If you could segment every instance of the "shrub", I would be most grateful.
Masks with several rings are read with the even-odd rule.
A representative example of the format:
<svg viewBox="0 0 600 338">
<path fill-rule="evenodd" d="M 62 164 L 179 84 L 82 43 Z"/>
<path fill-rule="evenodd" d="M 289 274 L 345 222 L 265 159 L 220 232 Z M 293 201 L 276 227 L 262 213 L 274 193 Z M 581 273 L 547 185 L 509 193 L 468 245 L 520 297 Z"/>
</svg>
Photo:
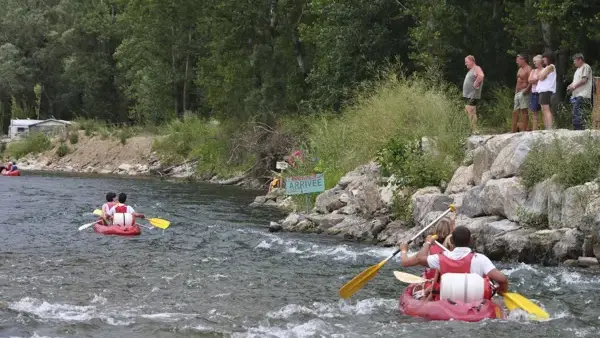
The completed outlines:
<svg viewBox="0 0 600 338">
<path fill-rule="evenodd" d="M 5 154 L 11 158 L 18 159 L 28 154 L 33 153 L 39 153 L 43 152 L 52 148 L 51 142 L 45 134 L 41 133 L 28 133 L 25 138 L 19 141 L 12 142 L 8 145 Z"/>
<path fill-rule="evenodd" d="M 428 173 L 419 178 L 417 173 L 420 160 L 430 160 L 437 164 L 446 162 L 446 157 L 456 162 L 462 159 L 465 140 L 469 133 L 469 126 L 462 103 L 457 99 L 461 96 L 444 83 L 434 82 L 430 78 L 440 78 L 427 73 L 426 78 L 416 77 L 408 78 L 389 74 L 371 88 L 365 88 L 365 94 L 359 95 L 354 105 L 345 109 L 342 115 L 319 115 L 312 118 L 307 148 L 312 155 L 320 160 L 320 165 L 325 175 L 327 188 L 334 186 L 342 175 L 360 165 L 373 160 L 379 151 L 380 161 L 385 168 L 387 159 L 381 159 L 381 151 L 389 147 L 391 142 L 405 144 L 427 137 L 435 143 L 436 156 L 428 157 L 414 156 L 409 159 L 415 164 L 406 164 L 406 168 L 411 168 L 411 179 L 431 181 L 434 177 L 446 177 L 446 174 L 434 175 L 429 178 L 425 178 Z M 445 172 L 454 170 L 456 165 L 450 164 L 449 168 L 440 168 Z M 384 156 L 396 157 L 395 150 Z"/>
<path fill-rule="evenodd" d="M 491 84 L 491 94 L 489 98 L 482 100 L 482 104 L 477 108 L 478 122 L 483 131 L 493 133 L 503 133 L 511 130 L 512 124 L 512 112 L 514 108 L 514 97 L 515 93 L 513 88 Z M 541 127 L 541 116 L 539 122 Z"/>
<path fill-rule="evenodd" d="M 69 140 L 71 144 L 77 144 L 79 140 L 79 133 L 76 131 L 69 133 Z"/>
<path fill-rule="evenodd" d="M 57 156 L 62 157 L 66 156 L 69 152 L 69 148 L 68 147 L 65 143 L 61 143 L 59 147 L 57 148 L 56 153 Z"/>
<path fill-rule="evenodd" d="M 600 140 L 594 138 L 588 135 L 581 142 L 581 149 L 575 149 L 574 147 L 565 145 L 564 141 L 556 138 L 549 144 L 538 142 L 534 144 L 523 164 L 521 173 L 523 185 L 530 189 L 536 184 L 552 177 L 556 174 L 556 179 L 558 183 L 566 187 L 580 185 L 598 178 L 598 168 L 600 168 Z"/>
<path fill-rule="evenodd" d="M 133 131 L 130 129 L 132 128 L 124 127 L 120 129 L 119 128 L 118 135 L 119 141 L 124 145 L 126 144 L 127 140 L 133 136 Z"/>
</svg>

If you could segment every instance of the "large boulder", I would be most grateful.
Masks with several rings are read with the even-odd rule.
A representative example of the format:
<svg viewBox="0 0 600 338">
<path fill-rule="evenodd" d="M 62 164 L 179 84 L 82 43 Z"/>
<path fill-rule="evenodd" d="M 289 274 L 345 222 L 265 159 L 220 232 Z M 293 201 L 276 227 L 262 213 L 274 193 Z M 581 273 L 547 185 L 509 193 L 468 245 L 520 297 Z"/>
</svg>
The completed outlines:
<svg viewBox="0 0 600 338">
<path fill-rule="evenodd" d="M 583 185 L 568 188 L 562 193 L 561 204 L 560 221 L 553 223 L 551 227 L 556 228 L 562 227 L 579 229 L 586 232 L 590 232 L 594 226 L 594 221 L 600 210 L 600 185 L 595 182 L 590 182 Z"/>
<path fill-rule="evenodd" d="M 475 186 L 464 193 L 462 200 L 462 207 L 457 209 L 457 213 L 464 215 L 470 218 L 480 217 L 485 215 L 483 201 L 481 197 L 483 190 L 483 186 Z"/>
<path fill-rule="evenodd" d="M 332 188 L 334 189 L 327 190 L 317 196 L 315 203 L 314 211 L 323 214 L 327 214 L 339 209 L 345 205 L 339 198 L 344 194 L 344 191 L 337 188 Z"/>
<path fill-rule="evenodd" d="M 525 134 L 521 134 L 517 137 L 511 138 L 509 143 L 499 152 L 490 168 L 491 174 L 493 178 L 502 178 L 511 177 L 520 174 L 521 167 L 528 155 L 536 138 L 533 133 L 529 133 Z"/>
<path fill-rule="evenodd" d="M 512 221 L 519 221 L 518 209 L 524 204 L 527 197 L 527 193 L 525 187 L 520 183 L 520 179 L 516 177 L 512 177 L 510 178 L 506 178 L 494 180 L 490 180 L 484 187 L 480 196 L 482 200 L 483 210 L 486 215 L 497 215 L 502 216 Z"/>
<path fill-rule="evenodd" d="M 416 224 L 422 224 L 425 216 L 432 211 L 444 211 L 448 209 L 449 205 L 453 203 L 453 199 L 447 195 L 441 194 L 439 188 L 435 187 L 430 187 L 428 188 L 420 189 L 412 195 L 413 217 L 413 222 Z"/>
<path fill-rule="evenodd" d="M 473 180 L 473 165 L 468 166 L 462 166 L 457 169 L 454 174 L 445 191 L 445 194 L 451 194 L 460 193 L 466 191 L 472 187 L 474 183 Z"/>
<path fill-rule="evenodd" d="M 305 218 L 318 226 L 319 230 L 325 231 L 334 226 L 342 222 L 346 219 L 346 216 L 338 214 L 327 214 L 323 215 L 317 214 L 309 214 Z"/>
<path fill-rule="evenodd" d="M 366 220 L 360 217 L 348 216 L 341 222 L 327 230 L 327 233 L 333 235 L 342 234 L 347 239 L 352 239 L 364 241 L 367 240 L 371 241 L 376 239 L 380 232 L 384 229 L 388 222 L 385 218 L 380 218 L 372 220 Z"/>
<path fill-rule="evenodd" d="M 520 207 L 519 212 L 519 220 L 522 225 L 530 227 L 541 228 L 547 228 L 548 226 L 549 203 L 550 195 L 556 192 L 560 193 L 561 189 L 559 185 L 554 182 L 554 180 L 548 179 L 535 185 L 528 194 L 525 204 Z"/>
<path fill-rule="evenodd" d="M 477 147 L 473 152 L 474 156 L 473 163 L 473 179 L 475 184 L 478 185 L 481 183 L 482 176 L 484 172 L 489 171 L 493 163 L 500 152 L 510 141 L 512 138 L 517 137 L 518 134 L 499 134 L 501 135 L 496 135 L 487 140 L 484 145 Z"/>
</svg>

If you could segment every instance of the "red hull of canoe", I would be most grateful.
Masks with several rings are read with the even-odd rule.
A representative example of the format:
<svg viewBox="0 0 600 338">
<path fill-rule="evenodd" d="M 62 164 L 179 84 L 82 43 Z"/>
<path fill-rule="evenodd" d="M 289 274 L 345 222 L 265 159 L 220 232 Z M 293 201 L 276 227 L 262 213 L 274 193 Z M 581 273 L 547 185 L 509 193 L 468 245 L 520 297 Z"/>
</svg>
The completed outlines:
<svg viewBox="0 0 600 338">
<path fill-rule="evenodd" d="M 6 172 L 6 171 L 1 174 L 1 175 L 6 176 L 20 176 L 20 171 L 18 170 L 14 170 L 16 171 Z"/>
<path fill-rule="evenodd" d="M 424 318 L 430 320 L 451 320 L 451 319 L 469 322 L 476 322 L 487 318 L 494 319 L 500 319 L 504 318 L 504 314 L 500 306 L 492 301 L 466 303 L 458 302 L 452 304 L 446 300 L 436 301 L 423 301 L 417 300 L 412 297 L 412 290 L 415 285 L 410 285 L 400 297 L 399 306 L 400 312 L 407 315 Z"/>
<path fill-rule="evenodd" d="M 126 228 L 119 226 L 106 226 L 100 223 L 96 223 L 93 227 L 95 232 L 107 235 L 133 236 L 141 235 L 141 231 L 140 227 L 136 225 L 131 227 Z"/>
</svg>

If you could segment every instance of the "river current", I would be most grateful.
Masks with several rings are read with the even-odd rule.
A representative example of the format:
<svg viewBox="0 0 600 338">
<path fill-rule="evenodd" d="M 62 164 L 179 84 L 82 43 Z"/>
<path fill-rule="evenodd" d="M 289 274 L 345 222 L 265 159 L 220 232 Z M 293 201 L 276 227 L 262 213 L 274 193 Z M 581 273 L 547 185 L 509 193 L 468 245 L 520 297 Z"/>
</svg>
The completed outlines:
<svg viewBox="0 0 600 338">
<path fill-rule="evenodd" d="M 552 317 L 548 322 L 532 322 L 517 313 L 504 320 L 486 320 L 478 323 L 450 322 L 430 322 L 401 315 L 397 309 L 399 296 L 406 286 L 396 280 L 391 271 L 401 269 L 397 260 L 388 263 L 377 276 L 349 301 L 340 300 L 337 293 L 340 286 L 365 268 L 385 258 L 394 249 L 363 245 L 324 236 L 267 232 L 268 223 L 283 216 L 271 210 L 256 210 L 246 207 L 259 192 L 214 185 L 153 180 L 38 174 L 29 174 L 21 177 L 0 177 L 0 337 L 436 337 L 599 337 L 600 309 L 600 275 L 580 269 L 519 264 L 497 264 L 509 276 L 512 290 L 542 304 Z M 91 228 L 78 232 L 78 226 L 93 221 L 92 210 L 101 206 L 107 191 L 128 192 L 128 204 L 148 216 L 169 219 L 173 224 L 165 231 L 143 229 L 140 237 L 128 238 L 96 234 Z M 407 271 L 419 275 L 420 269 L 412 268 Z"/>
</svg>

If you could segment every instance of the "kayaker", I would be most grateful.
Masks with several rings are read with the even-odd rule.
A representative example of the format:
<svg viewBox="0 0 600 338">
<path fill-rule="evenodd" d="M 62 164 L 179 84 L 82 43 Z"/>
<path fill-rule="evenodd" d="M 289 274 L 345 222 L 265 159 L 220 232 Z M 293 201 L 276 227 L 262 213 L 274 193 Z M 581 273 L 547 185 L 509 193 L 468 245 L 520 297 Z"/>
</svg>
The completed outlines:
<svg viewBox="0 0 600 338">
<path fill-rule="evenodd" d="M 143 214 L 136 213 L 132 207 L 125 204 L 127 197 L 126 193 L 120 193 L 118 196 L 118 203 L 108 210 L 108 215 L 112 217 L 113 225 L 118 225 L 122 226 L 127 227 L 135 225 L 135 218 L 146 218 Z"/>
<path fill-rule="evenodd" d="M 437 236 L 436 240 L 451 250 L 453 246 L 451 242 L 451 235 L 454 229 L 455 224 L 454 220 L 448 217 L 444 217 L 439 221 L 437 226 L 431 234 Z M 423 278 L 434 281 L 424 286 L 424 296 L 429 300 L 437 300 L 439 297 L 439 293 L 437 294 L 432 293 L 435 286 L 439 290 L 439 270 L 430 268 L 427 268 L 423 274 Z M 436 244 L 429 247 L 429 255 L 441 254 L 444 250 Z"/>
<path fill-rule="evenodd" d="M 110 225 L 110 217 L 108 214 L 111 208 L 117 204 L 115 200 L 117 196 L 115 192 L 110 192 L 106 194 L 106 201 L 107 202 L 102 205 L 102 218 L 104 222 L 105 225 Z"/>
<path fill-rule="evenodd" d="M 464 226 L 457 226 L 452 233 L 452 240 L 455 247 L 452 251 L 444 252 L 440 254 L 428 255 L 429 250 L 433 244 L 433 240 L 431 235 L 427 237 L 422 248 L 416 256 L 410 257 L 407 256 L 408 244 L 404 243 L 400 245 L 402 266 L 406 267 L 420 265 L 439 270 L 442 282 L 440 284 L 441 297 L 444 298 L 444 291 L 455 292 L 467 292 L 463 296 L 471 299 L 476 292 L 481 299 L 491 299 L 493 292 L 489 279 L 498 283 L 496 290 L 501 293 L 508 291 L 508 278 L 494 266 L 492 262 L 485 255 L 477 253 L 473 253 L 469 247 L 471 240 L 471 234 L 469 229 Z M 453 275 L 445 281 L 449 281 L 449 285 L 444 285 L 444 274 L 460 274 L 475 275 L 483 277 L 482 285 L 469 285 L 467 282 L 470 278 L 453 278 Z"/>
</svg>

